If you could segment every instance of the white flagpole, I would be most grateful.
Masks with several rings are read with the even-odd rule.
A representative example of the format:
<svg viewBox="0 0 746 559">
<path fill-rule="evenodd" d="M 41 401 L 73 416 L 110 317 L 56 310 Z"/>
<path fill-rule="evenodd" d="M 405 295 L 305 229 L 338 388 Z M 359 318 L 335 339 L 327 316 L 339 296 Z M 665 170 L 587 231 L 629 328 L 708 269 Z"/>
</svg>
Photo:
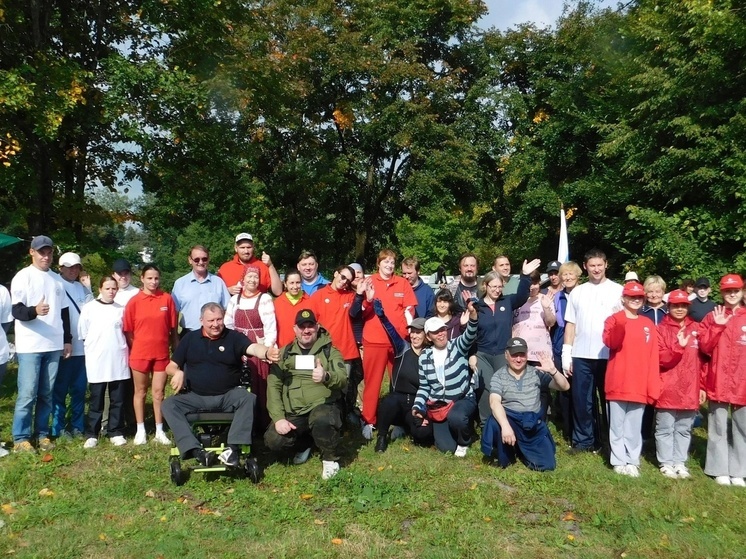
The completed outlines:
<svg viewBox="0 0 746 559">
<path fill-rule="evenodd" d="M 560 214 L 560 235 L 557 261 L 564 263 L 569 260 L 569 245 L 567 227 L 564 207 L 561 205 Z"/>
</svg>

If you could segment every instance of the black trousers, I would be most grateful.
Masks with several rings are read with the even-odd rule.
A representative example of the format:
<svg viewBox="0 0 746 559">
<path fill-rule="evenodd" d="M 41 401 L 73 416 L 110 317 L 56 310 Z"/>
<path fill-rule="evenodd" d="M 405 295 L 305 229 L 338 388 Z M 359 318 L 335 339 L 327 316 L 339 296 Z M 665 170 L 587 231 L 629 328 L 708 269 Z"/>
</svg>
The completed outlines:
<svg viewBox="0 0 746 559">
<path fill-rule="evenodd" d="M 390 392 L 379 403 L 377 414 L 377 426 L 378 436 L 384 436 L 388 434 L 389 428 L 393 425 L 402 426 L 412 438 L 415 444 L 423 446 L 429 446 L 433 444 L 433 428 L 432 423 L 422 426 L 422 420 L 413 416 L 411 412 L 414 401 L 415 395 L 396 392 Z"/>
<path fill-rule="evenodd" d="M 90 384 L 89 408 L 85 432 L 85 438 L 97 438 L 101 430 L 107 392 L 109 401 L 108 416 L 106 427 L 106 437 L 122 436 L 124 432 L 124 413 L 125 399 L 128 393 L 126 389 L 129 379 L 123 380 Z"/>
<path fill-rule="evenodd" d="M 322 461 L 337 461 L 340 457 L 339 446 L 342 423 L 340 409 L 337 404 L 322 404 L 312 409 L 308 414 L 297 416 L 289 416 L 285 418 L 297 428 L 284 435 L 278 434 L 273 422 L 264 435 L 265 443 L 269 449 L 286 456 L 309 448 L 313 442 L 320 449 Z"/>
</svg>

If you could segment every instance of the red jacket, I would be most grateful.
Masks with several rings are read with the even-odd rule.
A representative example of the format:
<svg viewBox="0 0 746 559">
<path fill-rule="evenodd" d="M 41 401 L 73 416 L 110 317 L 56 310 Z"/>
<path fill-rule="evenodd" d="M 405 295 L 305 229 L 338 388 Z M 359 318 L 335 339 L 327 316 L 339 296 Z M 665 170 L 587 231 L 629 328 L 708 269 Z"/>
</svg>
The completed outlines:
<svg viewBox="0 0 746 559">
<path fill-rule="evenodd" d="M 714 322 L 714 316 L 712 312 L 707 315 L 701 323 L 700 348 L 707 354 L 712 356 L 707 372 L 705 383 L 708 400 L 741 406 L 746 405 L 746 309 L 740 307 L 734 312 L 726 308 L 726 315 L 733 317 L 724 325 L 719 325 Z"/>
<path fill-rule="evenodd" d="M 288 344 L 292 343 L 296 338 L 294 330 L 295 321 L 297 314 L 300 310 L 312 308 L 310 298 L 307 294 L 303 293 L 301 299 L 295 304 L 291 303 L 284 291 L 281 295 L 274 300 L 274 304 L 277 327 L 277 347 L 281 348 Z"/>
<path fill-rule="evenodd" d="M 699 339 L 701 332 L 701 324 L 687 317 L 684 321 L 684 335 L 690 337 L 686 349 L 680 346 L 677 336 L 682 327 L 667 314 L 658 325 L 658 334 L 660 365 L 661 392 L 655 407 L 659 409 L 682 410 L 697 410 L 699 406 L 699 390 L 704 387 L 705 359 L 699 348 Z"/>
<path fill-rule="evenodd" d="M 606 400 L 653 404 L 660 394 L 660 383 L 657 328 L 651 320 L 641 315 L 634 319 L 627 318 L 624 311 L 619 311 L 606 319 L 604 324 L 603 341 L 610 351 L 605 381 Z"/>
<path fill-rule="evenodd" d="M 360 355 L 353 333 L 351 319 L 349 311 L 355 296 L 355 291 L 345 291 L 341 292 L 333 289 L 328 283 L 315 292 L 311 297 L 310 304 L 316 315 L 318 321 L 328 332 L 333 344 L 340 352 L 344 360 L 358 359 Z"/>
<path fill-rule="evenodd" d="M 239 260 L 238 254 L 234 254 L 234 257 L 219 268 L 217 274 L 225 283 L 228 289 L 242 282 L 247 267 L 256 267 L 259 271 L 259 282 L 258 291 L 265 293 L 271 290 L 271 279 L 268 267 L 259 259 L 255 257 L 248 263 L 244 263 Z"/>
</svg>

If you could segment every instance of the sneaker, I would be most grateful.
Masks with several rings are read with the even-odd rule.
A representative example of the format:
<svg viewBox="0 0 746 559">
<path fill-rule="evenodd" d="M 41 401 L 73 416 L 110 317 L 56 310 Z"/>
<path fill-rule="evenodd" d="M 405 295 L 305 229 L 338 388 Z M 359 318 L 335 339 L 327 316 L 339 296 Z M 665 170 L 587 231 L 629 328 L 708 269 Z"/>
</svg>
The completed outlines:
<svg viewBox="0 0 746 559">
<path fill-rule="evenodd" d="M 239 455 L 230 448 L 228 448 L 219 454 L 218 460 L 223 464 L 229 467 L 234 468 L 239 466 Z"/>
<path fill-rule="evenodd" d="M 332 478 L 338 474 L 340 467 L 337 461 L 322 461 L 323 466 L 322 473 L 322 479 L 327 480 Z"/>
<path fill-rule="evenodd" d="M 210 467 L 215 464 L 216 458 L 217 458 L 214 452 L 210 451 L 201 448 L 194 451 L 194 457 L 201 466 L 206 467 Z"/>
<path fill-rule="evenodd" d="M 388 447 L 388 437 L 384 434 L 378 434 L 377 441 L 375 447 L 375 452 L 382 453 L 386 451 Z"/>
<path fill-rule="evenodd" d="M 115 446 L 122 446 L 126 445 L 126 441 L 127 442 L 125 437 L 120 435 L 121 436 L 114 436 L 110 438 L 110 442 Z"/>
<path fill-rule="evenodd" d="M 627 473 L 626 466 L 621 465 L 617 465 L 613 467 L 613 471 L 618 474 L 623 475 L 627 475 Z"/>
<path fill-rule="evenodd" d="M 687 468 L 684 464 L 675 464 L 673 467 L 678 477 L 682 479 L 687 479 L 691 477 L 691 475 Z"/>
<path fill-rule="evenodd" d="M 147 441 L 146 431 L 138 431 L 135 436 L 134 439 L 134 444 L 137 445 L 145 445 Z"/>
<path fill-rule="evenodd" d="M 716 476 L 714 479 L 717 484 L 727 486 L 731 485 L 731 478 L 728 476 Z"/>
<path fill-rule="evenodd" d="M 373 436 L 373 433 L 375 429 L 375 426 L 371 424 L 365 424 L 362 428 L 362 436 L 367 440 L 372 440 Z"/>
<path fill-rule="evenodd" d="M 668 464 L 660 465 L 660 471 L 662 475 L 668 478 L 675 479 L 679 477 L 677 472 L 674 467 Z"/>
<path fill-rule="evenodd" d="M 746 479 L 745 481 L 743 477 L 730 477 L 730 483 L 732 486 L 745 487 L 746 487 Z"/>
<path fill-rule="evenodd" d="M 165 433 L 164 431 L 157 431 L 154 438 L 155 442 L 156 442 L 160 444 L 171 446 L 171 441 Z"/>
<path fill-rule="evenodd" d="M 4 446 L 0 445 L 0 458 L 4 457 L 10 454 L 10 453 Z"/>
<path fill-rule="evenodd" d="M 393 441 L 406 436 L 406 432 L 405 429 L 399 426 L 394 426 L 391 432 L 390 438 L 392 442 Z"/>
<path fill-rule="evenodd" d="M 457 445 L 454 455 L 456 457 L 462 458 L 466 456 L 468 448 L 467 446 L 463 446 Z"/>
<path fill-rule="evenodd" d="M 625 466 L 626 474 L 630 477 L 636 478 L 640 477 L 639 467 L 635 465 L 631 464 L 629 464 Z"/>
<path fill-rule="evenodd" d="M 300 465 L 308 461 L 311 453 L 311 447 L 310 447 L 296 454 L 293 459 L 293 464 Z"/>
<path fill-rule="evenodd" d="M 84 442 L 83 448 L 88 449 L 94 448 L 97 446 L 98 440 L 95 438 L 91 437 L 91 438 L 86 439 L 85 444 Z"/>
<path fill-rule="evenodd" d="M 35 450 L 29 441 L 22 441 L 14 444 L 13 453 L 31 453 L 35 452 Z"/>
<path fill-rule="evenodd" d="M 44 437 L 38 440 L 38 446 L 39 450 L 46 452 L 53 450 L 55 448 L 55 444 L 51 440 L 49 437 Z"/>
<path fill-rule="evenodd" d="M 57 435 L 57 439 L 60 440 L 70 440 L 74 437 L 73 436 L 69 431 L 65 430 L 63 430 L 63 431 L 58 434 L 60 435 Z"/>
</svg>

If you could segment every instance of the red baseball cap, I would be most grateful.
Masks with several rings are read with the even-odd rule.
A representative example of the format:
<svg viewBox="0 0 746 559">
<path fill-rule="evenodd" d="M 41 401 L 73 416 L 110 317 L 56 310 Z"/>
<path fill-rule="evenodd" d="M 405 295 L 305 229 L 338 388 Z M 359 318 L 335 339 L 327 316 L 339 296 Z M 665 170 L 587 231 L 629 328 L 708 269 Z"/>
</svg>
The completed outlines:
<svg viewBox="0 0 746 559">
<path fill-rule="evenodd" d="M 670 304 L 690 304 L 691 302 L 688 295 L 686 291 L 678 289 L 672 291 L 669 293 L 668 302 Z"/>
<path fill-rule="evenodd" d="M 720 281 L 720 290 L 731 289 L 739 289 L 743 288 L 743 281 L 741 277 L 737 274 L 729 274 L 722 277 Z"/>
<path fill-rule="evenodd" d="M 631 281 L 624 284 L 623 292 L 623 296 L 639 297 L 643 297 L 645 295 L 643 286 L 639 282 Z"/>
</svg>

